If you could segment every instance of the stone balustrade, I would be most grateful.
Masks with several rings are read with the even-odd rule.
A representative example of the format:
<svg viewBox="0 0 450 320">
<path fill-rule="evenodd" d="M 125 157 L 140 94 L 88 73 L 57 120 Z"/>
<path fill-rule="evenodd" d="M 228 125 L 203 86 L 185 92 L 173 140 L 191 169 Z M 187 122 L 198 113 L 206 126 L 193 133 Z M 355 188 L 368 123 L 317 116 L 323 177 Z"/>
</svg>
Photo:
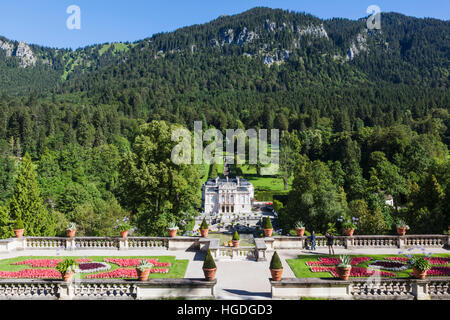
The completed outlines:
<svg viewBox="0 0 450 320">
<path fill-rule="evenodd" d="M 389 279 L 379 278 L 357 279 L 351 279 L 347 281 L 333 279 L 307 278 L 286 278 L 279 281 L 274 281 L 270 280 L 271 286 L 272 298 L 279 299 L 298 299 L 302 297 L 334 299 L 355 300 L 369 299 L 372 300 L 419 300 L 442 299 L 450 299 L 450 277 L 429 277 L 425 280 L 407 279 Z"/>
<path fill-rule="evenodd" d="M 169 298 L 191 298 L 202 299 L 214 297 L 214 290 L 217 280 L 211 281 L 207 281 L 200 279 L 151 279 L 147 281 L 107 280 L 100 280 L 94 279 L 84 280 L 76 280 L 72 282 L 67 282 L 48 280 L 38 280 L 14 279 L 12 280 L 0 280 L 0 300 L 101 300 L 105 299 L 132 300 L 139 300 Z"/>
<path fill-rule="evenodd" d="M 450 235 L 408 235 L 402 236 L 380 235 L 356 235 L 352 236 L 334 236 L 334 247 L 350 249 L 355 248 L 395 248 L 418 247 L 432 248 L 433 247 L 440 248 L 450 246 Z M 290 249 L 305 249 L 309 242 L 309 237 L 283 236 L 273 236 L 275 237 L 263 238 L 269 250 Z M 316 248 L 323 248 L 327 247 L 326 242 L 326 238 L 323 236 L 316 236 Z"/>
</svg>

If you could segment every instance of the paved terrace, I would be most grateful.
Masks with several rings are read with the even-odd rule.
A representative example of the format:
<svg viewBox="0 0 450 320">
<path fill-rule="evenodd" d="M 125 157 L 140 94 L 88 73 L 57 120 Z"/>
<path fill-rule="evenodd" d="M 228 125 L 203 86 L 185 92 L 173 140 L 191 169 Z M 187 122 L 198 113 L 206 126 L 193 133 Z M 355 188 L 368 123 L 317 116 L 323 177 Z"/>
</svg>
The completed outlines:
<svg viewBox="0 0 450 320">
<path fill-rule="evenodd" d="M 269 265 L 273 252 L 268 252 L 265 261 L 237 260 L 217 260 L 216 264 L 218 268 L 216 276 L 217 280 L 217 284 L 215 288 L 215 293 L 216 299 L 242 300 L 263 299 L 271 299 L 271 286 L 269 280 L 270 276 Z M 35 249 L 31 250 L 15 251 L 7 253 L 0 253 L 0 259 L 5 259 L 23 256 L 143 256 L 174 256 L 178 259 L 188 259 L 189 261 L 185 277 L 188 278 L 204 278 L 202 267 L 205 251 L 190 252 L 179 250 L 169 251 L 165 249 L 136 249 L 123 251 L 107 249 L 79 250 L 74 251 L 61 249 L 51 250 L 44 250 Z M 319 248 L 314 251 L 302 249 L 281 249 L 277 250 L 284 266 L 283 278 L 291 278 L 296 277 L 285 260 L 295 258 L 299 255 L 323 254 L 328 254 L 328 248 Z M 353 249 L 335 248 L 335 254 L 398 254 L 401 249 L 397 248 L 363 248 Z M 443 248 L 426 248 L 427 252 L 438 253 L 450 253 L 450 251 Z M 415 249 L 412 253 L 420 253 L 420 250 Z"/>
</svg>

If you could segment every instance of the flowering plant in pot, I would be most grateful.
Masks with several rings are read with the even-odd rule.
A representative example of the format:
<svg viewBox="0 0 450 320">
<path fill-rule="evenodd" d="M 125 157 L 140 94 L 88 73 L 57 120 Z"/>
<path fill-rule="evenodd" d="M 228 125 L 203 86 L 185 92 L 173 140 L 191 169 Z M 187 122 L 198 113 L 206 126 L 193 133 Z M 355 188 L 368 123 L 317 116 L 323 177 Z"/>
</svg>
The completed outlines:
<svg viewBox="0 0 450 320">
<path fill-rule="evenodd" d="M 273 226 L 269 217 L 264 217 L 262 223 L 262 228 L 264 229 L 264 233 L 265 237 L 271 237 L 272 235 L 273 230 Z"/>
<path fill-rule="evenodd" d="M 15 222 L 14 227 L 14 232 L 17 238 L 21 238 L 23 236 L 24 232 L 24 225 L 22 220 L 20 216 Z"/>
<path fill-rule="evenodd" d="M 116 222 L 116 226 L 115 224 L 114 228 L 119 230 L 120 233 L 122 238 L 126 238 L 128 235 L 129 230 L 131 229 L 131 225 L 129 221 L 130 221 L 128 217 L 125 217 L 121 220 L 117 219 Z"/>
<path fill-rule="evenodd" d="M 234 247 L 238 247 L 239 245 L 240 238 L 238 233 L 236 230 L 232 238 L 232 244 Z"/>
<path fill-rule="evenodd" d="M 70 258 L 67 258 L 62 261 L 56 266 L 56 270 L 61 273 L 62 278 L 64 282 L 68 282 L 71 281 L 76 269 L 77 269 L 78 265 L 78 264 L 75 260 Z"/>
<path fill-rule="evenodd" d="M 422 279 L 421 280 L 425 279 L 427 272 L 432 267 L 430 262 L 423 257 L 420 257 L 416 258 L 411 258 L 408 262 L 411 266 L 413 270 L 413 276 L 418 279 Z"/>
<path fill-rule="evenodd" d="M 273 282 L 274 281 L 280 281 L 282 276 L 283 268 L 281 260 L 277 252 L 275 251 L 271 259 L 270 264 L 270 270 Z"/>
<path fill-rule="evenodd" d="M 211 253 L 210 249 L 208 249 L 207 252 L 203 265 L 203 270 L 205 278 L 205 280 L 209 281 L 213 281 L 215 279 L 215 275 L 217 270 L 217 267 Z"/>
<path fill-rule="evenodd" d="M 146 259 L 141 259 L 139 264 L 136 268 L 136 271 L 138 276 L 138 280 L 141 281 L 147 281 L 152 267 L 153 267 L 153 264 L 148 262 Z"/>
<path fill-rule="evenodd" d="M 299 237 L 303 237 L 305 232 L 305 226 L 303 222 L 301 221 L 297 221 L 295 224 L 295 228 L 296 232 Z"/>
<path fill-rule="evenodd" d="M 176 237 L 178 229 L 178 226 L 173 222 L 171 223 L 170 223 L 168 227 L 169 235 L 171 237 Z"/>
<path fill-rule="evenodd" d="M 209 229 L 209 225 L 207 223 L 205 218 L 203 218 L 203 220 L 200 226 L 200 232 L 202 237 L 206 238 L 208 235 Z"/>
<path fill-rule="evenodd" d="M 71 238 L 75 236 L 76 232 L 76 224 L 74 222 L 70 222 L 67 229 L 66 228 L 66 232 L 67 236 Z"/>
<path fill-rule="evenodd" d="M 340 222 L 342 222 L 342 228 L 343 228 L 346 235 L 349 236 L 353 236 L 354 231 L 357 229 L 357 224 L 359 220 L 359 218 L 353 217 L 351 219 L 342 217 L 340 219 L 336 219 Z"/>
<path fill-rule="evenodd" d="M 351 270 L 351 259 L 349 256 L 345 255 L 341 256 L 340 257 L 340 262 L 337 266 L 336 269 L 339 279 L 344 280 L 348 280 Z"/>
<path fill-rule="evenodd" d="M 404 236 L 407 233 L 405 232 L 411 228 L 406 224 L 406 222 L 404 220 L 399 220 L 396 225 L 398 235 Z"/>
</svg>

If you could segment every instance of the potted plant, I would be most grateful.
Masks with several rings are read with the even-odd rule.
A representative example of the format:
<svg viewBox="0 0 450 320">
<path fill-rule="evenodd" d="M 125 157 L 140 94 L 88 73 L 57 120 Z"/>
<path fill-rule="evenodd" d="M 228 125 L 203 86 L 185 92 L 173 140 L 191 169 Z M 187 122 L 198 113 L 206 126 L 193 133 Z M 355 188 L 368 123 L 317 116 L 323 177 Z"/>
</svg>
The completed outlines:
<svg viewBox="0 0 450 320">
<path fill-rule="evenodd" d="M 297 221 L 295 224 L 295 228 L 296 232 L 299 237 L 303 237 L 304 236 L 305 228 L 304 223 L 301 221 Z"/>
<path fill-rule="evenodd" d="M 270 264 L 270 270 L 273 282 L 274 281 L 280 281 L 282 277 L 283 268 L 282 263 L 277 252 L 275 251 L 271 259 Z"/>
<path fill-rule="evenodd" d="M 200 226 L 200 232 L 202 237 L 206 238 L 208 235 L 209 229 L 209 225 L 207 223 L 205 218 L 204 218 Z"/>
<path fill-rule="evenodd" d="M 23 236 L 24 232 L 24 225 L 22 220 L 20 216 L 15 222 L 14 227 L 14 232 L 17 238 L 21 238 Z"/>
<path fill-rule="evenodd" d="M 425 279 L 428 270 L 431 269 L 431 263 L 423 257 L 419 257 L 417 258 L 413 258 L 408 261 L 411 266 L 413 270 L 413 274 L 414 278 L 421 279 L 421 280 Z"/>
<path fill-rule="evenodd" d="M 203 270 L 206 282 L 207 281 L 212 281 L 215 279 L 215 275 L 217 270 L 217 267 L 211 253 L 210 249 L 208 249 L 207 252 L 203 265 Z"/>
<path fill-rule="evenodd" d="M 61 273 L 63 281 L 65 282 L 69 282 L 71 281 L 76 269 L 77 269 L 78 264 L 75 260 L 70 258 L 66 258 L 56 266 L 56 270 Z"/>
<path fill-rule="evenodd" d="M 341 256 L 340 257 L 340 263 L 337 265 L 336 270 L 338 274 L 339 279 L 344 280 L 348 280 L 351 270 L 351 259 L 349 256 L 345 255 Z"/>
<path fill-rule="evenodd" d="M 232 243 L 233 247 L 238 247 L 239 245 L 240 239 L 239 235 L 237 231 L 236 230 L 232 238 Z"/>
<path fill-rule="evenodd" d="M 396 225 L 398 235 L 403 236 L 407 233 L 405 232 L 411 228 L 406 224 L 407 223 L 403 220 L 399 220 Z"/>
<path fill-rule="evenodd" d="M 119 230 L 120 233 L 122 238 L 126 238 L 128 235 L 129 230 L 131 229 L 131 225 L 128 217 L 125 217 L 121 220 L 117 219 L 116 221 L 116 225 L 114 228 Z"/>
<path fill-rule="evenodd" d="M 153 264 L 149 263 L 147 260 L 143 259 L 141 259 L 139 264 L 136 268 L 137 273 L 139 282 L 140 281 L 147 281 L 152 267 L 153 267 Z"/>
<path fill-rule="evenodd" d="M 264 217 L 262 223 L 262 228 L 264 229 L 264 233 L 265 237 L 270 237 L 272 236 L 273 228 L 271 221 L 272 220 L 268 217 Z"/>
<path fill-rule="evenodd" d="M 338 221 L 342 222 L 342 226 L 344 230 L 344 233 L 348 236 L 353 236 L 354 231 L 357 229 L 357 224 L 359 220 L 359 218 L 353 217 L 350 219 L 345 219 L 344 221 L 342 215 L 340 220 L 339 218 Z"/>
<path fill-rule="evenodd" d="M 178 228 L 174 222 L 173 222 L 171 223 L 170 223 L 168 227 L 169 235 L 171 237 L 176 237 L 178 229 Z"/>
<path fill-rule="evenodd" d="M 66 231 L 66 233 L 68 237 L 73 238 L 75 236 L 76 232 L 76 224 L 74 222 L 70 222 Z"/>
</svg>

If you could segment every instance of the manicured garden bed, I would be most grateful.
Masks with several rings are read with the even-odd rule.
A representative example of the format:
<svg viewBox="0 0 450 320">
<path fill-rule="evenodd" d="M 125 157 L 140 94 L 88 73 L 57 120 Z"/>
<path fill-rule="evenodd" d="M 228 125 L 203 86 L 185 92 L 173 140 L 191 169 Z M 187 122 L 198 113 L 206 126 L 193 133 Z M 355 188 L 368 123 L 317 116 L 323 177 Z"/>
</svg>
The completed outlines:
<svg viewBox="0 0 450 320">
<path fill-rule="evenodd" d="M 176 260 L 174 256 L 160 256 L 156 257 L 152 256 L 115 257 L 111 256 L 91 256 L 89 257 L 71 257 L 79 263 L 79 270 L 75 278 L 84 279 L 96 278 L 101 279 L 135 279 L 137 276 L 135 269 L 141 259 L 145 259 L 154 265 L 151 271 L 149 278 L 184 278 L 189 260 Z M 24 278 L 29 279 L 60 279 L 60 274 L 55 268 L 57 264 L 66 257 L 28 257 L 30 256 L 0 260 L 0 279 Z"/>
<path fill-rule="evenodd" d="M 388 278 L 411 278 L 412 269 L 406 264 L 407 258 L 401 255 L 352 255 L 352 269 L 350 277 L 369 277 L 375 275 Z M 301 255 L 296 259 L 286 259 L 287 262 L 297 278 L 332 278 L 336 277 L 336 271 L 335 267 L 339 261 L 339 256 L 315 255 Z M 428 271 L 427 275 L 431 277 L 438 276 L 450 276 L 450 254 L 434 254 L 428 259 L 432 265 L 432 269 Z M 422 256 L 420 255 L 412 255 L 415 256 Z"/>
</svg>

